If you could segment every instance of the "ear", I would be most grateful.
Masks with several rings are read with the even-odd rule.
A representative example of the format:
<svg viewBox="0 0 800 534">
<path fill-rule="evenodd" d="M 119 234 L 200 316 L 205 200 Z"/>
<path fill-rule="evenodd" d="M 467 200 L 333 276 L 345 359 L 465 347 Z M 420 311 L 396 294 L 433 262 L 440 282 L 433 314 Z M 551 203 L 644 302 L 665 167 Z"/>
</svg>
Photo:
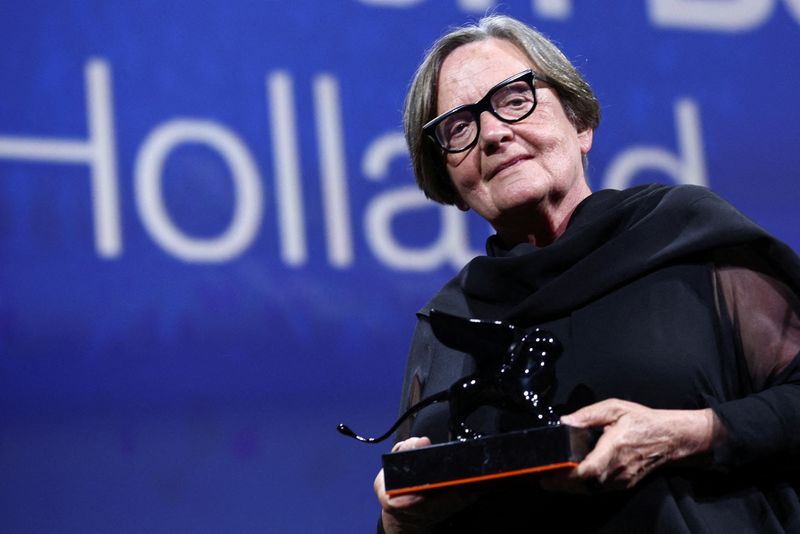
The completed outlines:
<svg viewBox="0 0 800 534">
<path fill-rule="evenodd" d="M 590 150 L 592 146 L 593 136 L 593 128 L 587 128 L 581 132 L 577 132 L 580 150 L 582 155 L 586 155 Z"/>
</svg>

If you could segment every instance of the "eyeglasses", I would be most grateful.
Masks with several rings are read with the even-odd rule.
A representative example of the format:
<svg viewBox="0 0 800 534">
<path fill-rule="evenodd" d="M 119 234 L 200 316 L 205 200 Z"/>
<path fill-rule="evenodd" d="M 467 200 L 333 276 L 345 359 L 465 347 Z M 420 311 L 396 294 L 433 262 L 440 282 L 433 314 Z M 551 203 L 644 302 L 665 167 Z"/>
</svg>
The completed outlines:
<svg viewBox="0 0 800 534">
<path fill-rule="evenodd" d="M 536 108 L 537 100 L 534 84 L 535 79 L 550 83 L 549 79 L 528 69 L 497 84 L 477 103 L 459 106 L 435 118 L 423 126 L 423 132 L 439 145 L 444 152 L 457 153 L 470 149 L 477 141 L 480 130 L 480 114 L 486 110 L 499 120 L 508 123 L 517 122 L 529 116 Z"/>
</svg>

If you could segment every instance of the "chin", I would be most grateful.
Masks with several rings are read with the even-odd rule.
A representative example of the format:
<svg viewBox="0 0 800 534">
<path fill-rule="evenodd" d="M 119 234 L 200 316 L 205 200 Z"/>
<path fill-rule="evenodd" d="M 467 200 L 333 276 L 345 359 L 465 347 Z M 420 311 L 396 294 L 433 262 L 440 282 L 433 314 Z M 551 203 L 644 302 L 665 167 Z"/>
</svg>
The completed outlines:
<svg viewBox="0 0 800 534">
<path fill-rule="evenodd" d="M 526 207 L 530 207 L 534 208 L 539 205 L 542 200 L 547 197 L 548 192 L 543 188 L 535 187 L 530 185 L 514 192 L 507 192 L 496 200 L 496 205 L 500 211 L 509 210 L 515 211 Z"/>
</svg>

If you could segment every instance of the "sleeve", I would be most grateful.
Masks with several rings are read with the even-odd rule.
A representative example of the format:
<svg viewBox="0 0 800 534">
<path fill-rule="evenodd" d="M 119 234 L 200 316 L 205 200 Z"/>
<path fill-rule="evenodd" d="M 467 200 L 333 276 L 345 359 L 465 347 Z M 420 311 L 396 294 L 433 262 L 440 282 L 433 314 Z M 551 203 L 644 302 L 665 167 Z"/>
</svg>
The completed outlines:
<svg viewBox="0 0 800 534">
<path fill-rule="evenodd" d="M 713 408 L 721 424 L 721 434 L 714 447 L 714 463 L 717 468 L 728 470 L 748 466 L 756 467 L 777 461 L 784 466 L 797 466 L 800 447 L 800 299 L 787 285 L 770 273 L 766 267 L 751 261 L 747 264 L 718 264 L 715 269 L 715 283 L 721 305 L 719 311 L 731 325 L 746 374 L 745 395 L 741 398 L 718 404 Z"/>
<path fill-rule="evenodd" d="M 422 397 L 422 391 L 431 363 L 431 347 L 433 335 L 425 317 L 419 314 L 417 323 L 409 350 L 404 377 L 400 402 L 399 414 L 403 414 L 407 409 L 418 402 Z M 411 437 L 411 430 L 415 417 L 413 415 L 401 425 L 396 434 L 396 442 Z"/>
<path fill-rule="evenodd" d="M 430 364 L 429 352 L 431 333 L 423 316 L 418 315 L 418 321 L 412 339 L 406 364 L 399 408 L 399 415 L 403 414 L 409 407 L 420 400 L 424 377 Z M 395 435 L 395 443 L 411 437 L 411 432 L 414 416 L 412 416 L 399 427 Z M 385 534 L 381 515 L 379 512 L 376 530 L 376 534 Z"/>
<path fill-rule="evenodd" d="M 408 356 L 403 383 L 399 413 L 401 414 L 414 404 L 427 397 L 447 389 L 459 378 L 474 371 L 474 365 L 471 358 L 464 354 L 444 346 L 436 338 L 432 331 L 428 317 L 422 313 L 418 313 L 418 319 Z M 447 421 L 449 414 L 449 403 L 444 402 L 430 405 L 408 418 L 399 428 L 396 435 L 397 442 L 412 436 L 428 436 L 434 444 L 448 441 L 448 430 Z"/>
</svg>

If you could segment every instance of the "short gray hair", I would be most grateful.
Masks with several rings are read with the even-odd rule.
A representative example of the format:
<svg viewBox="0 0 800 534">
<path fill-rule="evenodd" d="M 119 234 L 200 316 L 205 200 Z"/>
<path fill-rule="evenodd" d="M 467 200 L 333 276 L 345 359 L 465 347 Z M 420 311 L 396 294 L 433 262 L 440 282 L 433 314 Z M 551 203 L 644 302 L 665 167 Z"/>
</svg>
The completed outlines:
<svg viewBox="0 0 800 534">
<path fill-rule="evenodd" d="M 436 144 L 427 139 L 421 127 L 436 116 L 438 75 L 442 64 L 448 55 L 462 45 L 492 38 L 503 39 L 512 43 L 528 56 L 535 70 L 551 79 L 567 116 L 579 132 L 597 128 L 600 118 L 599 105 L 591 87 L 554 43 L 534 28 L 508 16 L 494 15 L 480 19 L 477 23 L 458 28 L 446 34 L 434 43 L 416 72 L 405 100 L 403 119 L 405 135 L 417 183 L 428 198 L 444 204 L 456 204 L 458 196 L 447 173 L 442 152 Z"/>
</svg>

